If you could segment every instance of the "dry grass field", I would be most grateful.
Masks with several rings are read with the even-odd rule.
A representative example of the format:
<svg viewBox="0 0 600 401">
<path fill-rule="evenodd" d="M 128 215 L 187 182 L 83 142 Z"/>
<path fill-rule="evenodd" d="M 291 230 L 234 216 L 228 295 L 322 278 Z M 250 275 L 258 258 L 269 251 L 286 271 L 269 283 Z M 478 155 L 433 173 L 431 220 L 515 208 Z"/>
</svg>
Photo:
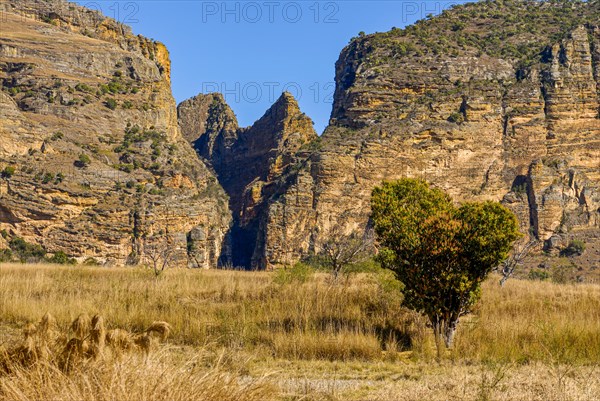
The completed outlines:
<svg viewBox="0 0 600 401">
<path fill-rule="evenodd" d="M 424 318 L 401 307 L 397 283 L 384 273 L 359 274 L 333 284 L 327 274 L 303 271 L 259 272 L 171 269 L 156 280 L 150 270 L 139 268 L 66 267 L 42 265 L 0 265 L 0 400 L 309 400 L 600 400 L 600 286 L 511 280 L 501 289 L 494 277 L 484 284 L 483 296 L 473 313 L 461 320 L 455 346 L 441 361 L 436 361 L 432 336 Z M 75 335 L 71 323 L 81 314 L 102 316 L 107 331 L 120 329 L 137 341 L 155 321 L 166 321 L 172 328 L 170 337 L 145 348 L 139 340 L 124 352 L 111 345 L 99 356 L 92 353 L 67 369 L 61 363 L 68 338 Z M 56 320 L 56 336 L 52 343 L 42 338 L 40 321 L 47 312 Z M 39 350 L 33 363 L 15 361 L 16 350 Z M 26 328 L 38 327 L 34 334 L 21 333 Z"/>
</svg>

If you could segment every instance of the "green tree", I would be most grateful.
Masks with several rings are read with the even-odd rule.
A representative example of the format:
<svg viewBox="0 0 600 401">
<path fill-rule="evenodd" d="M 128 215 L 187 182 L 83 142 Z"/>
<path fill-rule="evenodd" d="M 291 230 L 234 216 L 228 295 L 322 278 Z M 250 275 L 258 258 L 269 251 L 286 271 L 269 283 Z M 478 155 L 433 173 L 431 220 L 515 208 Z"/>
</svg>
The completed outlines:
<svg viewBox="0 0 600 401">
<path fill-rule="evenodd" d="M 479 297 L 481 284 L 492 270 L 507 257 L 514 241 L 520 236 L 517 220 L 513 213 L 497 202 L 466 203 L 459 207 L 455 207 L 450 197 L 439 189 L 432 188 L 423 180 L 403 179 L 395 182 L 386 182 L 373 190 L 371 204 L 374 227 L 381 247 L 378 257 L 383 267 L 392 270 L 403 285 L 404 305 L 426 315 L 432 324 L 439 356 L 443 339 L 446 347 L 451 347 L 460 317 L 468 313 Z"/>
<path fill-rule="evenodd" d="M 14 166 L 6 166 L 0 175 L 4 178 L 10 179 L 8 178 L 10 178 L 15 174 L 16 170 Z"/>
<path fill-rule="evenodd" d="M 79 167 L 87 167 L 91 162 L 91 158 L 87 155 L 83 153 L 81 154 L 80 154 L 77 161 L 76 160 L 76 165 Z"/>
<path fill-rule="evenodd" d="M 112 98 L 109 98 L 108 100 L 104 102 L 105 106 L 111 110 L 115 110 L 117 108 L 118 104 L 116 100 Z"/>
</svg>

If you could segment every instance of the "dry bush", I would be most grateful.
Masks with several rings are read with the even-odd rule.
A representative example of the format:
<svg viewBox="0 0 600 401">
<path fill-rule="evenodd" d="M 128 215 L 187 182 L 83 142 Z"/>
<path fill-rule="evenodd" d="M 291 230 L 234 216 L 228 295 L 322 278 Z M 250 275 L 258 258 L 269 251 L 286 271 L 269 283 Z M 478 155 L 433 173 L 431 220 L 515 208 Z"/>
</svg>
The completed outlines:
<svg viewBox="0 0 600 401">
<path fill-rule="evenodd" d="M 124 352 L 128 352 L 134 348 L 134 341 L 133 337 L 130 333 L 125 330 L 120 329 L 108 330 L 105 339 L 106 337 L 106 344 L 112 347 L 116 355 L 120 355 Z"/>
<path fill-rule="evenodd" d="M 172 330 L 171 326 L 166 322 L 160 321 L 156 321 L 158 322 L 153 322 L 148 328 L 145 332 L 149 334 L 147 335 L 154 334 L 158 335 L 160 339 L 164 341 L 170 334 Z"/>
<path fill-rule="evenodd" d="M 79 339 L 83 339 L 87 337 L 91 329 L 91 320 L 86 313 L 80 315 L 72 322 L 71 329 L 75 337 Z"/>
<path fill-rule="evenodd" d="M 92 355 L 97 358 L 102 355 L 105 346 L 107 333 L 102 316 L 96 315 L 92 319 L 91 323 L 90 338 L 92 345 L 93 343 Z"/>
</svg>

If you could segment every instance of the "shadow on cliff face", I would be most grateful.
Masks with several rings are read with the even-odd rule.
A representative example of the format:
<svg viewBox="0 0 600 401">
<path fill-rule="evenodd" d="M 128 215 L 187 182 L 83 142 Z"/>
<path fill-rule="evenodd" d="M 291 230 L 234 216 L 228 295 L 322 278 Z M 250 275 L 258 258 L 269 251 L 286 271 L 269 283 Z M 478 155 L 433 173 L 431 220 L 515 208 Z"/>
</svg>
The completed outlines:
<svg viewBox="0 0 600 401">
<path fill-rule="evenodd" d="M 238 221 L 234 221 L 232 226 L 229 230 L 226 237 L 226 246 L 223 247 L 221 255 L 219 259 L 219 267 L 224 268 L 230 268 L 238 270 L 253 270 L 257 268 L 253 264 L 253 257 L 258 235 L 258 224 L 252 224 L 251 226 L 241 227 Z"/>
</svg>

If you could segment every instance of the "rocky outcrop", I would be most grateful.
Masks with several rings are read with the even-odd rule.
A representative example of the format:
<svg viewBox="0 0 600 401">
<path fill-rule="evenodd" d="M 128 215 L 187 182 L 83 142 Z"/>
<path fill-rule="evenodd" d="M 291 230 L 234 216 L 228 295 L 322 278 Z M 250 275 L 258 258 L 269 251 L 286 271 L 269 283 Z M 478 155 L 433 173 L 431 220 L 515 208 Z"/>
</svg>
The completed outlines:
<svg viewBox="0 0 600 401">
<path fill-rule="evenodd" d="M 233 154 L 232 148 L 238 137 L 239 126 L 235 114 L 227 104 L 221 94 L 215 93 L 206 95 L 202 94 L 184 101 L 178 105 L 178 119 L 184 136 L 194 147 L 200 157 L 214 166 L 218 170 L 222 170 L 223 166 Z"/>
<path fill-rule="evenodd" d="M 600 3 L 596 0 L 577 2 L 488 1 L 458 6 L 407 28 L 354 38 L 341 54 L 335 67 L 336 87 L 330 125 L 319 139 L 309 118 L 301 112 L 295 99 L 285 92 L 253 126 L 241 129 L 233 112 L 219 94 L 199 95 L 175 107 L 170 88 L 170 61 L 164 45 L 133 34 L 129 28 L 98 13 L 61 0 L 9 0 L 1 3 L 0 62 L 0 230 L 45 246 L 51 252 L 63 251 L 83 259 L 91 256 L 108 263 L 138 263 L 165 238 L 181 263 L 204 268 L 218 263 L 255 268 L 268 268 L 293 262 L 319 249 L 335 229 L 361 231 L 368 225 L 370 190 L 382 181 L 412 176 L 426 179 L 458 200 L 501 200 L 519 215 L 522 231 L 541 240 L 550 254 L 577 235 L 596 243 L 588 249 L 600 249 Z M 587 264 L 600 264 L 600 254 L 586 254 Z M 8 246 L 5 238 L 0 238 L 0 248 Z"/>
<path fill-rule="evenodd" d="M 45 247 L 51 252 L 63 251 L 82 260 L 89 257 L 111 264 L 144 262 L 146 247 L 168 238 L 168 245 L 175 249 L 177 262 L 199 267 L 210 267 L 216 264 L 230 220 L 226 196 L 213 174 L 198 158 L 179 130 L 174 99 L 171 94 L 169 55 L 164 45 L 131 33 L 129 28 L 98 13 L 65 1 L 11 0 L 0 5 L 3 20 L 0 36 L 0 170 L 10 166 L 15 173 L 4 175 L 0 182 L 0 229 Z"/>
<path fill-rule="evenodd" d="M 290 93 L 283 93 L 280 97 L 264 115 L 249 128 L 239 128 L 234 114 L 220 94 L 201 95 L 183 102 L 178 107 L 179 121 L 187 139 L 193 143 L 199 155 L 211 165 L 217 174 L 219 181 L 230 197 L 229 205 L 233 215 L 233 225 L 229 236 L 230 245 L 222 258 L 222 263 L 248 267 L 258 265 L 257 259 L 262 257 L 263 231 L 261 225 L 267 201 L 275 191 L 284 172 L 297 162 L 299 152 L 304 145 L 318 138 L 314 130 L 312 120 L 302 113 L 296 101 Z"/>
<path fill-rule="evenodd" d="M 596 230 L 600 235 L 600 193 L 598 183 L 591 180 L 579 170 L 570 167 L 565 159 L 547 159 L 545 160 L 536 160 L 531 164 L 527 176 L 523 177 L 522 181 L 514 185 L 511 192 L 504 197 L 503 202 L 514 210 L 522 224 L 522 232 L 529 230 L 532 235 L 545 241 L 546 250 L 557 249 L 561 246 L 567 246 L 565 239 L 570 238 L 567 234 L 579 231 Z"/>
<path fill-rule="evenodd" d="M 455 200 L 502 200 L 519 214 L 523 231 L 547 242 L 562 230 L 568 232 L 586 229 L 599 230 L 598 188 L 600 183 L 599 50 L 600 33 L 597 23 L 600 17 L 598 1 L 573 5 L 569 15 L 557 17 L 560 4 L 507 1 L 479 3 L 456 7 L 437 17 L 406 29 L 356 38 L 342 52 L 336 66 L 336 88 L 331 124 L 326 130 L 317 149 L 281 180 L 282 184 L 269 201 L 263 222 L 264 242 L 260 267 L 270 267 L 288 263 L 310 253 L 327 239 L 331 228 L 340 224 L 356 230 L 364 229 L 368 219 L 370 190 L 382 181 L 408 177 L 424 178 L 451 194 Z M 506 14 L 516 18 L 508 36 L 503 24 Z M 532 32 L 518 29 L 520 23 L 540 32 L 532 42 Z M 555 18 L 566 18 L 561 27 L 554 24 Z M 556 40 L 547 42 L 540 47 L 539 40 Z M 569 31 L 558 31 L 569 24 Z"/>
</svg>

